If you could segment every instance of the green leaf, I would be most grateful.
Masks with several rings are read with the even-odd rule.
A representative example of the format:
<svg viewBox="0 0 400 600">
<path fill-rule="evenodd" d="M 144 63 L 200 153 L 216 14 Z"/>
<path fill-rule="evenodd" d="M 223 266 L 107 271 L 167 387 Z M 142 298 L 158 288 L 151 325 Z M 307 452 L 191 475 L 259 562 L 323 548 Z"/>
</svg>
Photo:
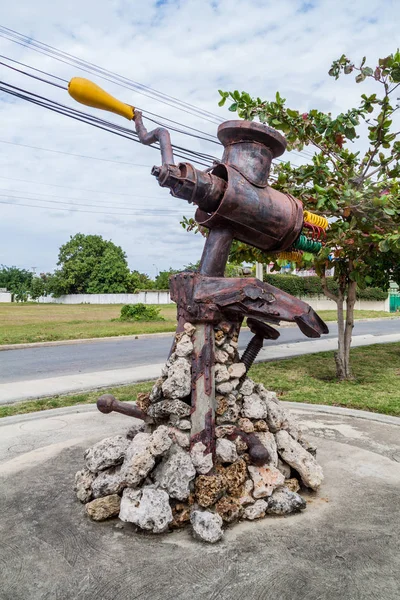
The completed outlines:
<svg viewBox="0 0 400 600">
<path fill-rule="evenodd" d="M 396 214 L 395 210 L 392 209 L 387 207 L 383 207 L 385 208 L 383 209 L 386 214 L 392 216 Z"/>
<path fill-rule="evenodd" d="M 230 105 L 228 110 L 231 112 L 236 112 L 238 107 L 238 104 L 236 103 L 234 103 Z"/>
<path fill-rule="evenodd" d="M 224 97 L 218 102 L 218 106 L 222 107 L 225 103 L 226 101 L 226 97 Z"/>
<path fill-rule="evenodd" d="M 366 75 L 363 74 L 365 73 L 360 73 L 355 79 L 356 82 L 359 83 L 365 80 L 366 79 Z"/>
</svg>

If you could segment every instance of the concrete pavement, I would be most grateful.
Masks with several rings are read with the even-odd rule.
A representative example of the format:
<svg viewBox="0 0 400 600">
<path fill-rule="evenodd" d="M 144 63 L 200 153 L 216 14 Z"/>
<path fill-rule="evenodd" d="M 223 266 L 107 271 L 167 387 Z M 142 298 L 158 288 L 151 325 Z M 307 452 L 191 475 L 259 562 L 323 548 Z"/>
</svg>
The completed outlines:
<svg viewBox="0 0 400 600">
<path fill-rule="evenodd" d="M 259 600 L 269 597 L 286 600 L 397 600 L 400 596 L 400 504 L 398 500 L 400 481 L 400 419 L 343 409 L 296 404 L 294 411 L 311 441 L 318 445 L 318 457 L 327 478 L 318 494 L 304 494 L 309 504 L 304 513 L 286 517 L 272 517 L 256 522 L 244 522 L 226 531 L 223 541 L 215 546 L 206 546 L 193 540 L 187 531 L 155 536 L 136 533 L 132 525 L 114 520 L 98 524 L 90 521 L 72 491 L 74 473 L 82 467 L 82 453 L 86 447 L 104 437 L 125 431 L 131 419 L 116 414 L 102 415 L 91 405 L 7 418 L 0 421 L 0 481 L 1 485 L 0 538 L 0 596 L 1 600 L 187 600 Z"/>
<path fill-rule="evenodd" d="M 66 394 L 93 389 L 97 389 L 155 379 L 159 376 L 164 363 L 135 366 L 127 368 L 120 368 L 108 369 L 86 373 L 77 371 L 72 375 L 68 375 L 52 377 L 47 376 L 35 379 L 10 382 L 0 384 L 0 405 L 37 398 Z M 265 345 L 255 362 L 263 362 L 271 360 L 283 359 L 291 357 L 325 351 L 335 350 L 337 346 L 337 337 L 326 337 L 319 339 L 310 339 L 300 342 L 285 344 Z M 356 347 L 380 343 L 400 342 L 400 332 L 378 336 L 371 334 L 361 335 L 353 337 L 352 347 Z"/>
</svg>

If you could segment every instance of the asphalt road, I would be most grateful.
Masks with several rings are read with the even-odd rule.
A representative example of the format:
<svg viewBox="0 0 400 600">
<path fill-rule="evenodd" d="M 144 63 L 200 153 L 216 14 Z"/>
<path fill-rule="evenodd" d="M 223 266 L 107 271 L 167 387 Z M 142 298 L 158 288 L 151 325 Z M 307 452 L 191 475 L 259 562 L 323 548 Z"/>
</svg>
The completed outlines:
<svg viewBox="0 0 400 600">
<path fill-rule="evenodd" d="M 172 340 L 172 336 L 143 338 L 135 339 L 122 337 L 117 340 L 100 340 L 76 344 L 5 351 L 0 352 L 0 384 L 37 379 L 114 369 L 120 369 L 164 362 L 168 354 Z M 400 333 L 400 319 L 384 319 L 377 321 L 357 321 L 354 330 L 354 335 L 372 334 L 377 336 L 388 334 Z M 297 327 L 280 328 L 281 337 L 276 341 L 266 341 L 264 345 L 304 342 L 308 340 Z M 239 347 L 242 351 L 247 344 L 252 334 L 248 331 L 242 331 L 239 342 Z M 337 327 L 335 323 L 329 323 L 330 333 L 323 339 L 337 337 Z"/>
</svg>

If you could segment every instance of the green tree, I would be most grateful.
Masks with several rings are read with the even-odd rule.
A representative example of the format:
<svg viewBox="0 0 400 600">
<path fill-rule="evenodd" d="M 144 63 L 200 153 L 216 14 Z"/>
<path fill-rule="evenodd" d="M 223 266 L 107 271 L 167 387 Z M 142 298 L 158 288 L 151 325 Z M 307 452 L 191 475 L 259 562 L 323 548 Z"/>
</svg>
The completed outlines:
<svg viewBox="0 0 400 600">
<path fill-rule="evenodd" d="M 88 293 L 123 293 L 128 291 L 130 282 L 130 274 L 125 254 L 121 248 L 110 241 L 104 240 L 100 235 L 86 235 L 79 233 L 69 239 L 67 243 L 60 247 L 57 266 L 61 267 L 56 270 L 51 282 L 51 287 L 54 295 Z"/>
<path fill-rule="evenodd" d="M 8 267 L 4 265 L 0 265 L 0 287 L 6 288 L 14 297 L 18 301 L 26 301 L 28 297 L 31 286 L 33 275 L 33 273 L 25 269 L 21 269 L 14 266 Z"/>
<path fill-rule="evenodd" d="M 288 161 L 275 165 L 273 171 L 274 187 L 284 192 L 289 192 L 302 200 L 306 209 L 325 215 L 330 221 L 326 245 L 312 261 L 321 279 L 324 293 L 337 303 L 339 343 L 335 357 L 338 379 L 352 378 L 349 354 L 354 323 L 354 309 L 357 285 L 361 288 L 369 285 L 388 286 L 390 276 L 399 281 L 398 259 L 400 250 L 399 222 L 400 218 L 399 183 L 400 169 L 400 131 L 393 125 L 397 109 L 395 90 L 400 86 L 400 51 L 385 58 L 380 59 L 376 67 L 367 67 L 365 56 L 358 66 L 344 55 L 332 63 L 329 75 L 337 79 L 342 75 L 356 74 L 355 82 L 374 81 L 378 90 L 372 94 L 362 94 L 358 106 L 336 116 L 314 109 L 304 112 L 287 107 L 285 99 L 277 92 L 274 100 L 270 101 L 252 97 L 247 93 L 220 91 L 220 105 L 231 99 L 229 110 L 248 120 L 256 118 L 285 134 L 289 150 L 301 151 L 306 146 L 312 148 L 313 154 L 310 163 L 296 167 Z M 240 243 L 234 243 L 232 255 L 236 261 L 270 261 L 271 257 Z M 338 286 L 336 294 L 328 289 L 325 271 L 331 264 L 328 259 L 330 255 L 334 258 L 335 276 Z"/>
<path fill-rule="evenodd" d="M 168 290 L 169 288 L 169 280 L 171 276 L 175 274 L 180 272 L 180 270 L 175 270 L 171 268 L 169 270 L 165 271 L 160 271 L 157 276 L 155 280 L 155 283 L 154 288 L 158 290 Z"/>
<path fill-rule="evenodd" d="M 146 274 L 140 272 L 134 269 L 130 274 L 129 291 L 133 293 L 137 290 L 149 290 L 154 288 L 154 281 Z"/>
</svg>

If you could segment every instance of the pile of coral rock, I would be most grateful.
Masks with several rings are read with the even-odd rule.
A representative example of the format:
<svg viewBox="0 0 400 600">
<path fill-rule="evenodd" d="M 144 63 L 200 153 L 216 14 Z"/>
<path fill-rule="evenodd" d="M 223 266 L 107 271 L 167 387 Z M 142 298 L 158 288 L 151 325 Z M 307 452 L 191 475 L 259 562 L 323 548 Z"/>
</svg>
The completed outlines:
<svg viewBox="0 0 400 600">
<path fill-rule="evenodd" d="M 229 327 L 223 324 L 215 330 L 216 443 L 214 460 L 200 441 L 190 447 L 191 424 L 190 420 L 191 366 L 195 327 L 187 322 L 184 333 L 177 334 L 175 348 L 151 393 L 139 395 L 138 406 L 148 414 L 150 424 L 127 418 L 127 425 L 132 425 L 126 433 L 102 440 L 84 453 L 85 468 L 76 474 L 75 487 L 79 500 L 86 504 L 86 512 L 95 521 L 117 516 L 123 521 L 132 523 L 143 530 L 160 533 L 191 524 L 194 536 L 208 542 L 217 542 L 223 535 L 222 525 L 243 519 L 255 520 L 270 515 L 285 515 L 304 509 L 307 503 L 298 493 L 301 487 L 317 490 L 323 479 L 323 473 L 315 458 L 315 449 L 304 439 L 294 418 L 281 404 L 275 394 L 245 376 L 245 367 L 239 360 L 236 335 L 229 335 Z M 244 433 L 256 435 L 268 451 L 269 459 L 263 466 L 251 465 L 245 436 L 236 435 L 238 429 Z"/>
</svg>

